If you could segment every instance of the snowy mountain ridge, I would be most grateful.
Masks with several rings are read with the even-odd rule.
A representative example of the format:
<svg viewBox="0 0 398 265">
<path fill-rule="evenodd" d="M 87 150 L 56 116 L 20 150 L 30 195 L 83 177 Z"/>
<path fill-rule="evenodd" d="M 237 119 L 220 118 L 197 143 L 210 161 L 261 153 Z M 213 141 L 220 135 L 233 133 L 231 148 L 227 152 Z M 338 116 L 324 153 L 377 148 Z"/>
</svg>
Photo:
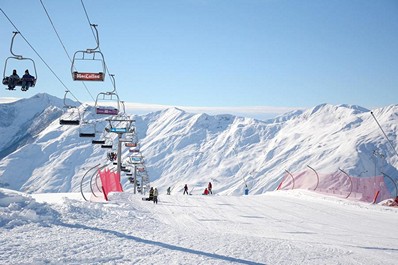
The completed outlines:
<svg viewBox="0 0 398 265">
<path fill-rule="evenodd" d="M 172 108 L 143 115 L 133 115 L 141 147 L 152 184 L 164 190 L 171 185 L 175 191 L 180 191 L 186 182 L 195 192 L 200 193 L 207 182 L 212 181 L 215 189 L 218 193 L 231 195 L 242 194 L 245 182 L 255 195 L 276 189 L 286 169 L 292 172 L 298 172 L 310 165 L 321 172 L 330 173 L 342 168 L 354 176 L 372 176 L 385 172 L 392 176 L 397 176 L 398 159 L 367 109 L 354 105 L 341 105 L 321 104 L 310 109 L 291 112 L 273 119 L 263 121 L 229 115 L 192 114 L 177 108 Z M 98 163 L 107 163 L 106 152 L 98 146 L 92 146 L 91 139 L 79 138 L 79 126 L 60 126 L 58 120 L 62 113 L 63 101 L 47 94 L 39 94 L 31 98 L 0 105 L 1 122 L 0 127 L 0 147 L 2 158 L 0 162 L 0 186 L 31 193 L 42 192 L 67 192 L 79 190 L 82 176 L 93 166 Z M 397 138 L 398 104 L 372 110 L 392 143 L 396 146 Z M 84 119 L 90 122 L 95 122 L 97 132 L 102 133 L 107 123 L 104 116 L 97 115 L 92 107 L 80 106 Z M 122 183 L 125 189 L 130 189 L 127 178 L 122 174 Z M 122 158 L 127 157 L 128 149 L 124 148 Z"/>
</svg>

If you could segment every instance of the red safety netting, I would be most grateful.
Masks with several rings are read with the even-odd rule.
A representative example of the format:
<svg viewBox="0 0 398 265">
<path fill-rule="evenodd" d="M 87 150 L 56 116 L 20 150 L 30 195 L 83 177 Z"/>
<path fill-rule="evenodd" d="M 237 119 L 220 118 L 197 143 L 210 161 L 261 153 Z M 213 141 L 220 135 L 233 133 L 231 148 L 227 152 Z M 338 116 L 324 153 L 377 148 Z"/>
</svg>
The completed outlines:
<svg viewBox="0 0 398 265">
<path fill-rule="evenodd" d="M 396 196 L 388 190 L 384 176 L 362 177 L 357 177 L 349 176 L 342 172 L 337 172 L 330 174 L 324 174 L 316 172 L 312 170 L 306 170 L 302 172 L 286 173 L 278 188 L 279 190 L 300 189 L 306 189 L 328 194 L 339 197 L 368 202 L 372 202 L 376 203 Z"/>
<path fill-rule="evenodd" d="M 123 192 L 122 187 L 120 181 L 120 176 L 117 172 L 111 171 L 108 169 L 104 169 L 103 171 L 99 170 L 99 173 L 102 185 L 102 190 L 104 194 L 105 200 L 109 201 L 108 200 L 108 194 L 111 192 Z"/>
</svg>

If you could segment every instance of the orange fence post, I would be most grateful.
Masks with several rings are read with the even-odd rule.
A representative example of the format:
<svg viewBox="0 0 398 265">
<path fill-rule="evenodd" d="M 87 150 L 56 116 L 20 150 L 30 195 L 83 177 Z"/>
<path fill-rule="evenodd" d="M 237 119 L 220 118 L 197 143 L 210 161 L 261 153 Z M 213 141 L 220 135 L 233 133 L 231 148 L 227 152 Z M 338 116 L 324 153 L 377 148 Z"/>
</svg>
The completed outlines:
<svg viewBox="0 0 398 265">
<path fill-rule="evenodd" d="M 379 189 L 375 194 L 373 201 L 373 204 L 375 204 L 378 196 L 380 192 Z"/>
</svg>

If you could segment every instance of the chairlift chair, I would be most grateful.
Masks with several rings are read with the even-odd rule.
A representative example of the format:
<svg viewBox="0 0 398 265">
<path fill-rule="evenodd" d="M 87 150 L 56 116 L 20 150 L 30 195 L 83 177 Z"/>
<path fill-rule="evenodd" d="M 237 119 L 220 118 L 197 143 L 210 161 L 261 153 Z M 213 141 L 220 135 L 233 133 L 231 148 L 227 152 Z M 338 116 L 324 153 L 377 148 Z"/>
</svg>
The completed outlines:
<svg viewBox="0 0 398 265">
<path fill-rule="evenodd" d="M 5 60 L 5 64 L 3 74 L 3 79 L 2 81 L 3 85 L 6 85 L 8 90 L 14 90 L 15 86 L 22 86 L 23 82 L 25 82 L 29 83 L 29 87 L 34 87 L 36 83 L 37 79 L 37 74 L 36 67 L 35 63 L 33 59 L 14 54 L 13 49 L 12 50 L 15 36 L 21 32 L 13 32 L 13 36 L 11 41 L 10 50 L 12 56 L 10 56 Z M 24 78 L 22 77 L 13 84 L 13 87 L 9 87 L 11 79 L 10 78 L 6 73 L 9 71 L 11 72 L 9 65 L 10 65 L 10 60 L 24 61 L 28 61 L 32 63 L 29 64 L 33 67 L 34 72 L 34 76 L 31 78 Z M 29 67 L 25 67 L 26 70 Z M 27 90 L 22 90 L 25 91 Z"/>
<path fill-rule="evenodd" d="M 136 134 L 135 131 L 134 127 L 132 128 L 130 128 L 129 132 L 126 133 L 124 137 L 125 141 L 125 147 L 136 147 L 138 144 L 138 139 Z"/>
<path fill-rule="evenodd" d="M 106 137 L 104 138 L 98 137 L 92 140 L 92 144 L 98 145 L 102 145 L 106 144 L 107 139 Z"/>
<path fill-rule="evenodd" d="M 101 144 L 101 148 L 104 149 L 113 149 L 113 142 L 111 140 L 107 139 L 104 144 Z"/>
<path fill-rule="evenodd" d="M 97 114 L 110 115 L 119 115 L 120 111 L 120 100 L 118 95 L 116 92 L 116 84 L 115 79 L 113 74 L 110 74 L 111 79 L 112 77 L 113 90 L 108 92 L 102 92 L 97 95 L 95 104 L 96 112 Z M 99 103 L 104 103 L 99 101 L 108 101 L 108 103 L 113 103 L 113 105 L 111 106 L 106 106 Z"/>
<path fill-rule="evenodd" d="M 105 78 L 106 68 L 104 56 L 102 52 L 98 50 L 99 48 L 99 40 L 98 31 L 95 24 L 90 24 L 91 27 L 93 27 L 96 33 L 96 38 L 97 46 L 92 49 L 80 50 L 75 52 L 73 58 L 71 67 L 72 79 L 75 81 L 104 81 Z M 91 72 L 81 72 L 76 70 L 78 62 L 88 63 L 88 61 L 91 66 L 93 62 L 99 62 L 101 65 L 101 70 L 97 72 L 89 71 Z"/>
<path fill-rule="evenodd" d="M 68 105 L 66 102 L 66 97 L 68 92 L 71 92 L 67 90 L 65 91 L 64 100 L 64 113 L 61 117 L 59 121 L 60 123 L 60 125 L 80 125 L 80 121 L 81 117 L 80 116 L 80 112 L 77 106 Z"/>
<path fill-rule="evenodd" d="M 129 119 L 118 116 L 115 116 L 106 120 L 109 122 L 109 131 L 111 132 L 125 134 L 131 134 L 131 127 L 134 120 Z M 131 142 L 133 139 L 135 138 L 131 138 Z"/>
<path fill-rule="evenodd" d="M 99 134 L 101 133 L 100 137 L 96 137 L 96 138 L 92 140 L 92 144 L 97 145 L 102 145 L 106 144 L 106 142 L 108 138 L 107 136 L 103 137 L 102 138 L 102 133 L 99 131 L 96 132 Z"/>
<path fill-rule="evenodd" d="M 101 148 L 104 149 L 113 149 L 113 140 L 109 134 L 107 134 L 103 139 L 99 140 L 95 139 L 96 140 L 95 143 L 93 139 L 92 143 L 101 144 Z"/>
<path fill-rule="evenodd" d="M 80 124 L 79 131 L 79 137 L 92 138 L 94 138 L 96 135 L 96 127 L 95 123 L 83 121 L 84 122 Z"/>
<path fill-rule="evenodd" d="M 118 115 L 119 113 L 120 106 L 120 102 L 119 98 L 117 94 L 113 92 L 102 92 L 97 95 L 95 104 L 96 114 L 105 115 Z M 104 103 L 102 101 L 114 102 L 112 103 L 117 105 L 115 106 L 108 106 L 100 105 L 100 103 Z"/>
</svg>

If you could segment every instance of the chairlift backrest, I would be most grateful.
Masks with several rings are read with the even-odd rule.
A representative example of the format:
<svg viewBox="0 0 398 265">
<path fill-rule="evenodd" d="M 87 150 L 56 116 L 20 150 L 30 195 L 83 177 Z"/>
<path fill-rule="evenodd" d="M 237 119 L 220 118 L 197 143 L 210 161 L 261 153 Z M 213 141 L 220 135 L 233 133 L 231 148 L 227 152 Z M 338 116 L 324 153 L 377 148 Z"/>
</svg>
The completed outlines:
<svg viewBox="0 0 398 265">
<path fill-rule="evenodd" d="M 67 104 L 66 100 L 67 98 L 67 93 L 71 92 L 67 90 L 66 89 L 64 96 L 64 101 L 63 99 L 64 104 L 63 109 L 64 107 L 64 112 L 63 116 L 67 116 L 65 118 L 63 117 L 60 118 L 60 125 L 80 125 L 80 118 L 81 120 L 80 113 L 78 107 Z"/>
<path fill-rule="evenodd" d="M 96 135 L 96 124 L 94 123 L 86 122 L 82 121 L 84 122 L 80 124 L 79 131 L 79 136 L 82 137 L 89 137 L 94 138 Z"/>
</svg>

